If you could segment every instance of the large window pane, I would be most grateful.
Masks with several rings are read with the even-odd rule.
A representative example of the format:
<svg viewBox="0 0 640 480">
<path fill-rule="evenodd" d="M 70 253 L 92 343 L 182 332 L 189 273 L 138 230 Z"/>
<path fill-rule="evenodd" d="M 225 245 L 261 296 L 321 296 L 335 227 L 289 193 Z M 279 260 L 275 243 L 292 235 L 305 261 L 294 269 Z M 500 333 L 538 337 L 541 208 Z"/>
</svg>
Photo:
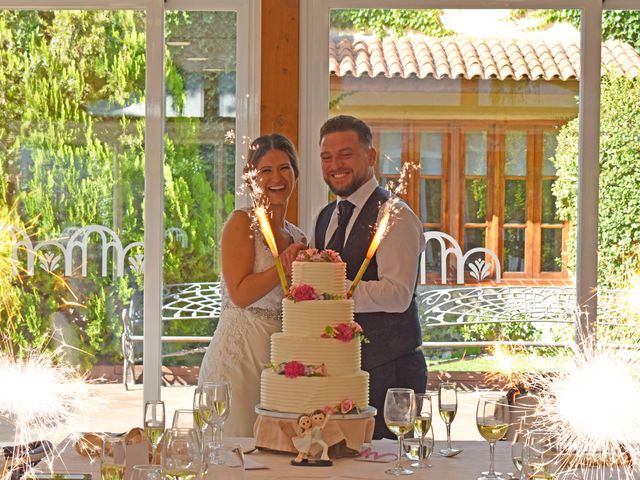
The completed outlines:
<svg viewBox="0 0 640 480">
<path fill-rule="evenodd" d="M 214 303 L 212 283 L 220 280 L 220 241 L 223 224 L 234 206 L 235 184 L 236 78 L 236 45 L 237 13 L 232 11 L 167 12 L 166 22 L 168 26 L 166 41 L 169 62 L 167 72 L 167 107 L 165 161 L 165 224 L 167 229 L 176 233 L 166 245 L 164 259 L 165 301 L 163 330 L 166 334 L 185 336 L 207 336 L 213 334 L 216 326 L 213 311 L 205 307 Z M 172 343 L 163 345 L 165 365 L 200 365 L 201 355 L 187 353 L 202 344 Z M 178 313 L 170 308 L 182 294 L 187 300 L 186 308 Z"/>
<path fill-rule="evenodd" d="M 506 133 L 505 144 L 505 176 L 526 176 L 527 172 L 527 141 L 528 139 L 526 131 L 509 131 Z"/>
<path fill-rule="evenodd" d="M 380 172 L 384 175 L 396 175 L 400 172 L 402 164 L 402 155 L 403 145 L 401 132 L 387 131 L 382 131 L 380 134 L 380 145 L 379 152 Z"/>
<path fill-rule="evenodd" d="M 146 16 L 143 11 L 0 10 L 0 191 L 1 224 L 10 224 L 18 246 L 16 277 L 11 270 L 0 272 L 7 282 L 0 287 L 11 303 L 1 305 L 2 331 L 16 357 L 24 355 L 26 349 L 59 350 L 62 359 L 86 372 L 99 368 L 113 381 L 116 369 L 122 365 L 121 336 L 129 305 L 142 289 L 144 168 Z M 74 430 L 124 431 L 132 426 L 118 418 L 96 418 L 91 412 L 98 402 L 89 401 L 84 406 L 90 423 Z M 138 343 L 133 355 L 137 361 L 143 344 Z"/>
</svg>

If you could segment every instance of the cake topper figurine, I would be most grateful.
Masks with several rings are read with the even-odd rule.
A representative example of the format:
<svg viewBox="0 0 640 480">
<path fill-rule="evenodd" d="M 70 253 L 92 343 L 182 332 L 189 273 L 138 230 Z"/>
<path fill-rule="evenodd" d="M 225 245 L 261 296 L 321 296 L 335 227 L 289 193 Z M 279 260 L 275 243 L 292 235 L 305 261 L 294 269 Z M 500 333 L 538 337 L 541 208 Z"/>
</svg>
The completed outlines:
<svg viewBox="0 0 640 480">
<path fill-rule="evenodd" d="M 301 414 L 298 418 L 297 423 L 297 427 L 300 432 L 298 436 L 292 438 L 293 445 L 299 452 L 296 458 L 291 461 L 291 464 L 295 466 L 331 466 L 333 464 L 328 455 L 328 444 L 322 440 L 322 432 L 329 418 L 328 414 L 321 410 L 315 410 L 311 415 L 307 414 Z M 318 444 L 322 449 L 320 459 L 309 459 L 309 453 L 313 444 Z"/>
</svg>

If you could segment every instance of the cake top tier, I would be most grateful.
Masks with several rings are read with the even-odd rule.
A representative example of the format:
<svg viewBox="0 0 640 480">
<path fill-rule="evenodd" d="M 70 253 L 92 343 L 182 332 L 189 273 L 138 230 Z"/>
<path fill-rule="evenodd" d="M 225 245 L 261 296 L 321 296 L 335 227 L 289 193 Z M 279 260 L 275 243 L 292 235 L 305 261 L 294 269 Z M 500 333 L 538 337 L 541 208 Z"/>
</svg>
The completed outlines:
<svg viewBox="0 0 640 480">
<path fill-rule="evenodd" d="M 346 265 L 340 258 L 339 254 L 332 250 L 319 251 L 316 249 L 309 249 L 300 252 L 296 260 L 293 264 L 292 275 L 292 287 L 303 285 L 311 285 L 319 295 L 325 293 L 333 295 L 344 296 L 346 291 Z"/>
</svg>

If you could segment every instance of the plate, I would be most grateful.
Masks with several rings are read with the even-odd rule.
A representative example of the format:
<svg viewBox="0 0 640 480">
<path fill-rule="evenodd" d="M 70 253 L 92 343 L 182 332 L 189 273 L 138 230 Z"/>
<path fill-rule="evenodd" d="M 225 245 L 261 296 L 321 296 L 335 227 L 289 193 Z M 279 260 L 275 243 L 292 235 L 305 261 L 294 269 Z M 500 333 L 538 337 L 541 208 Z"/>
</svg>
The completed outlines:
<svg viewBox="0 0 640 480">
<path fill-rule="evenodd" d="M 377 414 L 377 409 L 368 405 L 367 409 L 355 414 L 340 414 L 336 413 L 331 415 L 331 419 L 340 420 L 351 420 L 362 419 L 372 417 Z M 290 419 L 297 419 L 300 414 L 296 413 L 289 413 L 274 411 L 262 408 L 261 405 L 256 405 L 255 410 L 257 414 L 270 417 Z"/>
</svg>

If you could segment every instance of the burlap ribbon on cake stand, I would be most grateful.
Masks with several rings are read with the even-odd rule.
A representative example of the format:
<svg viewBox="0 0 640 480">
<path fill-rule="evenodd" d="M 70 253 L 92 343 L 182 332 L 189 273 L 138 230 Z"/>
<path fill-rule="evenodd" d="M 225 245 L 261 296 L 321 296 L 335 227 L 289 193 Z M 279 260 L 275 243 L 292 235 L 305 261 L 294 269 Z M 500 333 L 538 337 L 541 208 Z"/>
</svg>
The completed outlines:
<svg viewBox="0 0 640 480">
<path fill-rule="evenodd" d="M 330 418 L 322 433 L 322 438 L 330 446 L 328 455 L 332 458 L 338 458 L 357 455 L 363 443 L 371 443 L 374 429 L 374 420 L 373 416 L 366 418 L 350 418 L 346 415 L 335 415 Z M 258 415 L 254 428 L 255 444 L 257 448 L 271 451 L 291 453 L 298 453 L 291 439 L 299 434 L 296 432 L 297 418 L 282 418 L 265 415 Z M 310 453 L 315 456 L 321 452 L 321 447 L 314 445 Z"/>
</svg>

